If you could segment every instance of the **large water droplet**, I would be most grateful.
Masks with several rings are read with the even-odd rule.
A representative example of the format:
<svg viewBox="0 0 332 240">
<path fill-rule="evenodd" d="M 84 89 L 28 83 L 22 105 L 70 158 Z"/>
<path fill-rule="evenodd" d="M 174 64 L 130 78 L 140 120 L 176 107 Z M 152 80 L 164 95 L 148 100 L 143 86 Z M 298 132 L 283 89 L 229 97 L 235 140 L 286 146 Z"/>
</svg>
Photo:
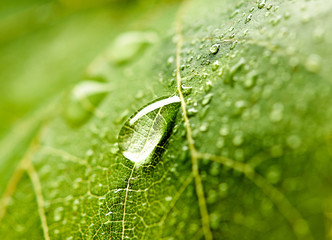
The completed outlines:
<svg viewBox="0 0 332 240">
<path fill-rule="evenodd" d="M 72 89 L 65 104 L 66 106 L 64 110 L 64 115 L 68 123 L 75 125 L 80 125 L 84 123 L 93 113 L 97 113 L 96 110 L 96 106 L 100 103 L 107 93 L 111 91 L 111 86 L 109 83 L 105 83 L 93 81 L 83 81 L 78 84 Z"/>
<path fill-rule="evenodd" d="M 174 120 L 180 106 L 180 98 L 176 96 L 165 98 L 166 97 L 160 98 L 145 106 L 139 110 L 127 120 L 121 129 L 118 138 L 120 150 L 125 157 L 134 162 L 138 166 L 143 164 L 149 161 L 153 154 L 158 148 L 161 149 L 163 143 L 173 126 Z"/>
</svg>

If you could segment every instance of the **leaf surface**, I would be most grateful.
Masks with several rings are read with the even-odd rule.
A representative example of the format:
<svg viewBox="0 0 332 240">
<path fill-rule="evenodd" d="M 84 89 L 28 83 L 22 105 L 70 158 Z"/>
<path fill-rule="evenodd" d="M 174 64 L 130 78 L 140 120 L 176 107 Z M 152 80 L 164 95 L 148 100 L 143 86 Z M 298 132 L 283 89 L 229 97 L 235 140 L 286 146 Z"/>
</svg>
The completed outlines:
<svg viewBox="0 0 332 240">
<path fill-rule="evenodd" d="M 27 44 L 26 53 L 30 60 L 20 59 L 29 68 L 28 76 L 20 72 L 21 64 L 13 65 L 1 73 L 14 81 L 4 83 L 2 102 L 6 103 L 7 110 L 1 110 L 1 116 L 12 116 L 3 120 L 1 148 L 0 177 L 2 200 L 0 210 L 0 235 L 6 239 L 146 239 L 329 239 L 331 235 L 331 156 L 332 142 L 331 67 L 332 45 L 331 3 L 324 1 L 266 1 L 256 2 L 203 0 L 194 0 L 181 3 L 162 2 L 148 7 L 147 3 L 133 3 L 120 15 L 101 4 L 84 10 L 68 5 L 69 13 L 55 14 L 55 27 L 40 27 L 39 32 L 28 32 L 22 36 L 17 32 L 6 38 L 1 38 L 4 55 L 0 57 L 1 62 L 15 62 L 8 56 L 15 51 L 23 51 L 22 43 Z M 172 96 L 175 92 L 180 98 L 181 108 L 176 116 L 162 153 L 138 167 L 122 155 L 118 134 L 130 115 L 161 96 Z M 107 85 L 107 91 L 96 91 L 103 95 L 84 97 L 82 102 L 76 100 L 71 117 L 80 121 L 67 121 L 74 87 L 87 82 L 96 86 Z M 142 41 L 121 41 L 121 47 L 117 48 L 118 42 L 134 33 L 144 37 Z M 8 115 L 9 109 L 26 118 L 14 126 L 15 114 Z M 125 53 L 123 58 L 110 54 L 113 48 Z M 44 48 L 54 54 L 44 63 Z M 143 127 L 149 121 L 139 117 Z M 65 43 L 70 45 L 59 51 L 59 47 Z M 41 72 L 39 62 L 47 68 Z M 8 126 L 14 127 L 5 135 Z M 116 9 L 122 3 L 114 3 Z M 145 36 L 153 36 L 150 42 Z M 137 131 L 145 131 L 139 125 Z M 120 19 L 124 27 L 118 26 Z"/>
</svg>

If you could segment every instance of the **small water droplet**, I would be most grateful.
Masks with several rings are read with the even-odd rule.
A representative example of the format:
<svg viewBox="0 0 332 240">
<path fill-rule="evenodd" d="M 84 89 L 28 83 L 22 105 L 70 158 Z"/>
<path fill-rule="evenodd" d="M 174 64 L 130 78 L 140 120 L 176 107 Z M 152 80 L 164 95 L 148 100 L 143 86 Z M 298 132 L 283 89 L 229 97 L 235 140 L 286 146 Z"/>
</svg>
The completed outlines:
<svg viewBox="0 0 332 240">
<path fill-rule="evenodd" d="M 210 94 L 205 95 L 202 101 L 202 105 L 204 106 L 210 103 L 212 99 L 213 95 L 213 93 L 208 93 Z"/>
<path fill-rule="evenodd" d="M 233 78 L 236 73 L 244 66 L 246 62 L 244 58 L 242 58 L 235 64 L 234 64 L 230 70 L 230 77 Z"/>
<path fill-rule="evenodd" d="M 210 107 L 207 105 L 206 107 L 205 105 L 201 111 L 200 109 L 199 116 L 201 120 L 204 119 L 207 114 L 208 110 L 209 112 Z"/>
<path fill-rule="evenodd" d="M 200 127 L 199 130 L 202 132 L 206 132 L 208 129 L 208 124 L 207 123 L 203 123 Z"/>
<path fill-rule="evenodd" d="M 106 56 L 108 60 L 112 63 L 117 64 L 123 64 L 131 60 L 137 56 L 141 51 L 149 45 L 156 42 L 158 39 L 158 35 L 154 32 L 145 32 L 133 31 L 131 32 L 126 32 L 118 36 L 114 41 L 107 51 Z"/>
<path fill-rule="evenodd" d="M 169 201 L 167 202 L 172 201 L 173 197 L 171 196 L 167 196 L 166 198 L 165 196 L 165 201 Z"/>
<path fill-rule="evenodd" d="M 215 44 L 210 47 L 210 52 L 211 54 L 215 54 L 219 51 L 220 45 L 221 44 Z"/>
<path fill-rule="evenodd" d="M 152 155 L 158 149 L 158 144 L 165 140 L 165 138 L 169 133 L 173 126 L 176 115 L 180 107 L 180 98 L 176 96 L 166 98 L 166 97 L 157 99 L 139 110 L 126 121 L 120 131 L 118 139 L 118 143 L 120 150 L 125 157 L 139 166 L 147 162 Z"/>
<path fill-rule="evenodd" d="M 218 60 L 216 60 L 212 65 L 212 70 L 215 71 L 219 68 L 220 65 Z"/>
<path fill-rule="evenodd" d="M 208 92 L 212 89 L 212 85 L 213 86 L 211 81 L 209 79 L 205 84 L 204 90 L 206 91 L 204 92 Z"/>
<path fill-rule="evenodd" d="M 188 87 L 181 85 L 182 93 L 185 95 L 189 95 L 192 91 L 192 87 Z"/>
<path fill-rule="evenodd" d="M 57 207 L 54 211 L 54 221 L 56 221 L 56 222 L 61 220 L 63 216 L 62 217 L 64 208 L 62 207 Z"/>
<path fill-rule="evenodd" d="M 288 12 L 287 12 L 285 13 L 284 14 L 284 19 L 288 20 L 291 16 L 292 15 Z"/>
<path fill-rule="evenodd" d="M 258 4 L 258 8 L 261 9 L 265 6 L 266 2 L 266 0 L 261 0 Z"/>
<path fill-rule="evenodd" d="M 277 122 L 281 121 L 283 117 L 283 113 L 284 107 L 282 103 L 275 103 L 272 108 L 272 110 L 270 114 L 270 120 L 273 122 Z"/>
<path fill-rule="evenodd" d="M 198 110 L 194 108 L 188 108 L 187 113 L 189 117 L 196 115 L 198 112 Z"/>
<path fill-rule="evenodd" d="M 222 137 L 218 138 L 218 139 L 216 143 L 216 147 L 220 149 L 224 147 L 225 141 L 226 140 Z"/>
<path fill-rule="evenodd" d="M 225 126 L 222 126 L 219 132 L 220 135 L 223 136 L 227 136 L 229 133 L 229 127 L 227 125 L 223 125 Z"/>
<path fill-rule="evenodd" d="M 246 101 L 242 100 L 239 100 L 235 102 L 235 107 L 239 109 L 241 109 L 245 108 L 247 104 L 246 105 Z"/>
<path fill-rule="evenodd" d="M 118 143 L 115 143 L 110 146 L 110 151 L 112 154 L 116 154 L 118 151 L 119 150 Z"/>
<path fill-rule="evenodd" d="M 101 114 L 96 109 L 107 93 L 111 91 L 111 86 L 109 83 L 105 83 L 93 81 L 83 81 L 76 85 L 72 90 L 67 100 L 64 111 L 64 116 L 68 123 L 75 125 L 80 125 L 84 123 L 93 113 L 102 118 Z"/>
<path fill-rule="evenodd" d="M 227 183 L 223 182 L 225 183 L 220 183 L 219 186 L 219 191 L 221 195 L 222 193 L 222 196 L 226 196 L 227 194 L 228 188 L 229 188 Z"/>
<path fill-rule="evenodd" d="M 273 184 L 275 184 L 279 182 L 281 178 L 281 175 L 280 170 L 277 166 L 273 166 L 269 168 L 267 174 L 267 179 Z"/>
<path fill-rule="evenodd" d="M 218 76 L 221 77 L 222 77 L 224 72 L 223 69 L 220 69 L 217 73 Z"/>
<path fill-rule="evenodd" d="M 319 72 L 319 71 L 321 67 L 321 57 L 319 55 L 315 54 L 310 54 L 305 63 L 305 66 L 308 71 L 315 73 Z"/>
<path fill-rule="evenodd" d="M 232 50 L 235 48 L 238 42 L 237 40 L 233 42 L 230 48 Z"/>
<path fill-rule="evenodd" d="M 288 137 L 286 141 L 287 144 L 290 148 L 295 149 L 299 148 L 301 144 L 302 140 L 301 142 L 301 138 L 296 135 L 292 135 Z"/>
<path fill-rule="evenodd" d="M 172 65 L 175 61 L 175 60 L 174 56 L 170 56 L 167 60 L 167 64 L 168 66 Z"/>
<path fill-rule="evenodd" d="M 242 148 L 238 149 L 236 149 L 234 153 L 234 156 L 237 161 L 243 161 L 244 159 L 244 152 Z"/>
<path fill-rule="evenodd" d="M 256 83 L 257 79 L 258 75 L 257 77 L 257 72 L 254 70 L 252 71 L 247 74 L 247 78 L 244 81 L 244 87 L 250 89 L 248 88 L 252 88 Z"/>
<path fill-rule="evenodd" d="M 311 21 L 312 17 L 311 19 L 311 16 L 307 15 L 303 15 L 302 19 L 301 17 L 301 22 L 303 23 L 307 23 Z"/>
<path fill-rule="evenodd" d="M 232 141 L 235 146 L 239 146 L 242 145 L 243 141 L 244 141 L 243 134 L 242 132 L 236 132 L 234 138 L 233 136 L 233 140 Z"/>
<path fill-rule="evenodd" d="M 234 18 L 235 16 L 239 14 L 240 10 L 236 9 L 238 10 L 236 10 L 231 14 L 230 18 Z"/>
<path fill-rule="evenodd" d="M 279 16 L 275 17 L 275 18 L 271 20 L 271 24 L 274 26 L 278 25 L 280 22 L 282 18 L 281 16 Z"/>
<path fill-rule="evenodd" d="M 137 100 L 142 99 L 144 95 L 144 91 L 140 90 L 139 90 L 135 96 L 135 97 Z"/>
<path fill-rule="evenodd" d="M 255 8 L 253 7 L 252 6 L 249 10 L 249 12 L 253 12 Z"/>
<path fill-rule="evenodd" d="M 271 9 L 273 5 L 272 4 L 268 4 L 266 8 L 268 10 L 270 10 Z"/>
<path fill-rule="evenodd" d="M 314 41 L 317 43 L 319 43 L 323 41 L 325 33 L 325 30 L 321 27 L 316 27 L 313 34 Z"/>
<path fill-rule="evenodd" d="M 250 14 L 249 14 L 246 19 L 245 22 L 246 23 L 247 23 L 252 20 L 252 16 L 254 15 Z"/>
</svg>

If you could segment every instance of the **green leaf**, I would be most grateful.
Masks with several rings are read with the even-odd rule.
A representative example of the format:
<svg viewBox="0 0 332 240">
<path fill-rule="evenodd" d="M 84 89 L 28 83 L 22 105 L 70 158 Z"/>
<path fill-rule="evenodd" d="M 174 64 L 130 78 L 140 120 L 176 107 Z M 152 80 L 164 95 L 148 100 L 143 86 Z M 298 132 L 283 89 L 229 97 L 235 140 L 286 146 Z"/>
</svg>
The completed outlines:
<svg viewBox="0 0 332 240">
<path fill-rule="evenodd" d="M 100 1 L 91 4 L 66 1 L 44 3 L 40 1 L 0 4 L 0 30 L 7 34 L 0 34 L 1 91 L 0 166 L 0 236 L 5 239 L 245 239 L 330 239 L 332 227 L 331 207 L 332 107 L 331 60 L 332 52 L 332 2 L 320 0 L 280 1 L 245 1 L 193 0 L 180 3 L 168 1 L 155 2 L 137 1 L 129 3 Z M 174 96 L 178 96 L 177 101 L 160 104 L 161 96 Z M 139 157 L 127 159 L 122 153 L 128 149 Z M 154 111 L 142 111 L 156 102 L 157 106 Z M 127 126 L 135 128 L 135 132 L 125 130 Z"/>
</svg>

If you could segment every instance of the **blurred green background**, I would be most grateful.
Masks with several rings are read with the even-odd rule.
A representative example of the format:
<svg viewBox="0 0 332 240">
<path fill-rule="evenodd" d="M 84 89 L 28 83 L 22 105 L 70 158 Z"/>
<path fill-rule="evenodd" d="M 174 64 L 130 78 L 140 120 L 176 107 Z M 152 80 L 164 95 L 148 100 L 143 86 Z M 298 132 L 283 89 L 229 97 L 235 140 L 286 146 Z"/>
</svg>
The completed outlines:
<svg viewBox="0 0 332 240">
<path fill-rule="evenodd" d="M 164 12 L 165 8 L 175 8 L 179 1 L 165 1 L 165 4 L 161 1 L 109 0 L 84 1 L 72 0 L 47 1 L 37 0 L 2 0 L 0 4 L 0 117 L 0 138 L 11 131 L 12 127 L 28 114 L 64 90 L 68 86 L 84 78 L 86 69 L 89 63 L 110 44 L 114 37 L 120 33 L 129 29 L 141 30 L 150 29 L 161 32 L 162 26 L 154 26 L 154 19 Z"/>
</svg>

